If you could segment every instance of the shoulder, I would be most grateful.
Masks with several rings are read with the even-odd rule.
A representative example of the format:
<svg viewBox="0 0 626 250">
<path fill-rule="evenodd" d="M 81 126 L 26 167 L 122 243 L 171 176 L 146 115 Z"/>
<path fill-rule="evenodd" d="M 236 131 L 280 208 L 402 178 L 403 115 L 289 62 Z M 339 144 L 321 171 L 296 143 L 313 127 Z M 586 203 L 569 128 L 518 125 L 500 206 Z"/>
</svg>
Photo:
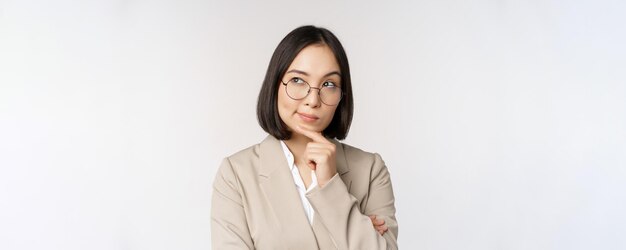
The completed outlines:
<svg viewBox="0 0 626 250">
<path fill-rule="evenodd" d="M 340 142 L 335 140 L 340 147 L 342 148 L 346 155 L 350 155 L 350 156 L 359 158 L 368 157 L 375 157 L 375 155 L 379 155 L 377 153 L 369 152 L 362 149 L 346 143 Z"/>
<path fill-rule="evenodd" d="M 222 168 L 230 168 L 236 175 L 244 175 L 255 176 L 259 174 L 267 174 L 273 170 L 275 163 L 280 163 L 280 158 L 284 156 L 279 140 L 269 134 L 265 139 L 258 143 L 241 150 L 231 155 L 224 158 L 223 164 Z"/>
<path fill-rule="evenodd" d="M 260 150 L 260 143 L 257 143 L 230 155 L 226 157 L 226 159 L 232 162 L 239 163 L 243 163 L 251 161 L 259 158 Z"/>
<path fill-rule="evenodd" d="M 260 143 L 249 146 L 246 148 L 232 154 L 224 158 L 222 162 L 218 171 L 221 173 L 229 173 L 232 175 L 238 176 L 242 173 L 251 172 L 255 172 L 254 170 L 258 165 L 259 159 Z"/>
<path fill-rule="evenodd" d="M 341 148 L 347 162 L 351 169 L 355 166 L 369 166 L 373 168 L 379 168 L 384 167 L 384 162 L 380 154 L 373 152 L 369 152 L 357 147 L 335 140 L 337 146 Z"/>
</svg>

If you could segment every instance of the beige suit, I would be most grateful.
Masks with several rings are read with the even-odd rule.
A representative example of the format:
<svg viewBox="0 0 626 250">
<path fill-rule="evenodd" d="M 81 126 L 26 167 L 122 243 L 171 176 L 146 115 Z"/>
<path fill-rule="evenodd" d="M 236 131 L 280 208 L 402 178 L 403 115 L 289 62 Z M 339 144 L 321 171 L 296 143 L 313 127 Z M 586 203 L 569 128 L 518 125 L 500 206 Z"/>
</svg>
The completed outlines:
<svg viewBox="0 0 626 250">
<path fill-rule="evenodd" d="M 312 226 L 308 221 L 287 162 L 279 141 L 271 135 L 261 142 L 224 159 L 215 178 L 213 188 L 211 217 L 212 243 L 213 249 L 388 249 L 397 249 L 397 241 L 398 227 L 395 215 L 394 197 L 389 174 L 384 163 L 379 155 L 366 152 L 354 147 L 332 140 L 336 145 L 337 174 L 322 189 L 318 186 L 305 194 L 315 211 Z M 367 215 L 376 215 L 384 220 L 389 229 L 383 237 L 376 231 Z"/>
</svg>

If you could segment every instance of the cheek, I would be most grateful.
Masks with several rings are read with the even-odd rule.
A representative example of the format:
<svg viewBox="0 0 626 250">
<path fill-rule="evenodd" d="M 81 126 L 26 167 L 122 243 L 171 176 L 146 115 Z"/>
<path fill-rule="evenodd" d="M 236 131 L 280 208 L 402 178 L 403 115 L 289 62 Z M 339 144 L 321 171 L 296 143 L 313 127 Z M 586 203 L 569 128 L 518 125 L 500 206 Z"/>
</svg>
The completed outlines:
<svg viewBox="0 0 626 250">
<path fill-rule="evenodd" d="M 293 100 L 286 96 L 285 95 L 284 91 L 280 91 L 282 88 L 279 91 L 278 95 L 277 100 L 278 111 L 280 115 L 283 119 L 287 117 L 284 116 L 288 116 L 289 113 L 293 112 Z"/>
<path fill-rule="evenodd" d="M 336 110 L 336 105 L 335 107 L 329 108 L 330 109 L 325 112 L 327 112 L 325 118 L 326 116 L 326 123 L 329 124 L 332 120 L 335 114 Z"/>
</svg>

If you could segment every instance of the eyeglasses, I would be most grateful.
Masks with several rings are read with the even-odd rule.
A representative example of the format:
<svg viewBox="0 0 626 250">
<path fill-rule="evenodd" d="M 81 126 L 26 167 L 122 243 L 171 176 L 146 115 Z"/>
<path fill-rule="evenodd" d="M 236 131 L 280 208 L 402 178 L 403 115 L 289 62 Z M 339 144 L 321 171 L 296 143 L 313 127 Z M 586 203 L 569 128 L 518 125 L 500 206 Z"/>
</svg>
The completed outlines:
<svg viewBox="0 0 626 250">
<path fill-rule="evenodd" d="M 294 77 L 287 82 L 283 82 L 281 81 L 283 85 L 285 85 L 286 92 L 289 97 L 295 100 L 300 100 L 306 98 L 312 89 L 317 89 L 321 102 L 329 106 L 334 106 L 338 104 L 341 100 L 343 96 L 343 93 L 340 87 L 336 84 L 330 81 L 325 81 L 320 88 L 311 87 L 309 83 L 298 77 Z"/>
</svg>

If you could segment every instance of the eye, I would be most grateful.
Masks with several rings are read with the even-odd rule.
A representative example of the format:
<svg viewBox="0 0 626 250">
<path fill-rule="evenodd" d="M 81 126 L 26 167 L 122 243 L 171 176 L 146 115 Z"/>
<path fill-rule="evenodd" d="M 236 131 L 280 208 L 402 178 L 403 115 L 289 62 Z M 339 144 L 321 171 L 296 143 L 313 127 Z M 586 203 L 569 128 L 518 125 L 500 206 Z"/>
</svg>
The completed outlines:
<svg viewBox="0 0 626 250">
<path fill-rule="evenodd" d="M 333 88 L 338 87 L 335 83 L 330 81 L 327 81 L 323 83 L 322 86 L 322 87 Z"/>
<path fill-rule="evenodd" d="M 290 81 L 296 84 L 304 84 L 305 82 L 304 80 L 298 77 L 293 77 Z"/>
</svg>

